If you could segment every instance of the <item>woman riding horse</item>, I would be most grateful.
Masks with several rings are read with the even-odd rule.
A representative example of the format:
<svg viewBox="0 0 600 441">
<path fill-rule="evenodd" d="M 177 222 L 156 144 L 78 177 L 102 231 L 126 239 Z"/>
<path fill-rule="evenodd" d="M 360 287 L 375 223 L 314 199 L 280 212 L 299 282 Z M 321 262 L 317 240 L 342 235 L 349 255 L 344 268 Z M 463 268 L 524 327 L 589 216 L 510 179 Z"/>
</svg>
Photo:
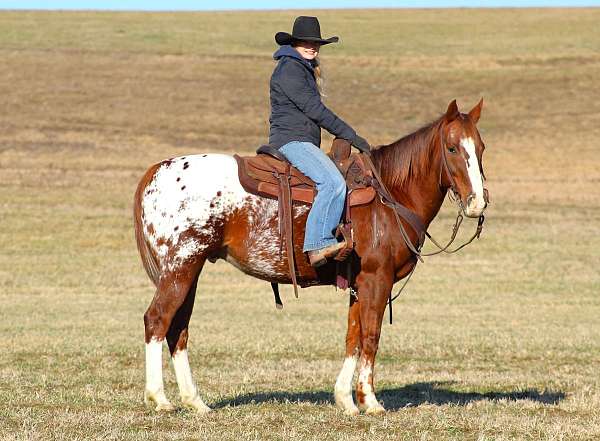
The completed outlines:
<svg viewBox="0 0 600 441">
<path fill-rule="evenodd" d="M 270 80 L 270 92 L 271 110 L 269 144 L 279 149 L 291 164 L 315 182 L 318 191 L 307 219 L 303 251 L 307 253 L 312 266 L 317 267 L 325 264 L 327 258 L 335 256 L 345 245 L 345 240 L 339 241 L 333 236 L 343 211 L 346 192 L 345 180 L 335 165 L 324 152 L 320 150 L 321 128 L 325 129 L 335 136 L 347 140 L 361 151 L 369 151 L 370 147 L 365 139 L 357 135 L 353 129 L 324 105 L 322 101 L 322 80 L 318 57 L 320 46 L 339 41 L 337 37 L 322 39 L 320 31 L 320 25 L 316 17 L 301 16 L 295 19 L 292 34 L 280 32 L 275 35 L 275 40 L 281 46 L 273 56 L 278 62 Z"/>
<path fill-rule="evenodd" d="M 197 283 L 205 263 L 223 259 L 249 275 L 273 283 L 292 283 L 287 256 L 282 254 L 277 201 L 246 192 L 240 183 L 238 164 L 231 155 L 208 153 L 170 158 L 151 166 L 139 182 L 134 199 L 134 212 L 136 241 L 143 265 L 157 290 L 144 316 L 146 355 L 146 383 L 144 399 L 159 412 L 175 409 L 164 393 L 162 347 L 167 342 L 183 404 L 203 413 L 211 411 L 201 397 L 192 376 L 187 350 L 189 324 L 195 300 Z M 488 204 L 483 183 L 482 156 L 485 148 L 477 127 L 483 104 L 482 100 L 468 113 L 461 113 L 453 100 L 443 115 L 415 132 L 371 152 L 374 171 L 379 169 L 378 183 L 390 194 L 353 210 L 356 271 L 353 286 L 357 295 L 350 296 L 345 358 L 334 388 L 335 401 L 347 414 L 357 415 L 360 408 L 371 415 L 385 411 L 375 395 L 374 372 L 383 316 L 394 283 L 408 276 L 417 262 L 418 232 L 399 217 L 399 206 L 419 218 L 425 231 L 438 212 L 449 190 L 455 195 L 460 210 L 468 217 L 480 217 Z M 321 39 L 317 18 L 300 17 L 297 21 L 292 35 L 279 33 L 276 39 L 283 46 L 275 55 L 279 61 L 271 82 L 271 143 L 318 184 L 319 193 L 307 221 L 308 207 L 302 203 L 294 207 L 293 220 L 299 249 L 306 224 L 304 248 L 310 252 L 312 264 L 322 262 L 338 244 L 331 233 L 340 219 L 341 202 L 333 203 L 341 192 L 338 172 L 334 165 L 319 149 L 321 127 L 352 142 L 358 149 L 369 150 L 369 145 L 322 104 L 317 85 L 318 70 L 314 60 L 321 44 L 335 41 Z M 306 286 L 335 284 L 334 264 L 315 269 L 304 259 L 298 259 L 297 276 Z M 356 404 L 352 396 L 353 377 L 357 369 Z"/>
</svg>

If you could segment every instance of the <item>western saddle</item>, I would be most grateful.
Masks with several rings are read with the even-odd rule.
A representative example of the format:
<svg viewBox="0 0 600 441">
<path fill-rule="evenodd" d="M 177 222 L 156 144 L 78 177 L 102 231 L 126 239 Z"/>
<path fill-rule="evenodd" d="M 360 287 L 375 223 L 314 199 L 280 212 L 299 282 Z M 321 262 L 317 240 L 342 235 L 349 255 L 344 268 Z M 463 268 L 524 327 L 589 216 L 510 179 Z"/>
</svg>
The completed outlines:
<svg viewBox="0 0 600 441">
<path fill-rule="evenodd" d="M 315 183 L 291 165 L 280 151 L 272 146 L 264 145 L 257 149 L 256 156 L 234 156 L 238 163 L 239 179 L 242 186 L 249 193 L 277 200 L 278 204 L 280 247 L 280 253 L 285 239 L 290 274 L 296 297 L 298 297 L 296 272 L 293 245 L 292 206 L 294 202 L 311 205 L 316 194 Z M 346 240 L 346 247 L 340 251 L 334 259 L 342 262 L 350 255 L 354 247 L 351 216 L 351 207 L 368 204 L 373 201 L 377 192 L 372 185 L 373 174 L 360 153 L 351 153 L 351 144 L 347 141 L 336 137 L 328 154 L 346 180 L 347 188 L 346 202 L 342 222 L 335 233 Z M 277 284 L 272 284 L 278 309 L 282 307 Z"/>
</svg>

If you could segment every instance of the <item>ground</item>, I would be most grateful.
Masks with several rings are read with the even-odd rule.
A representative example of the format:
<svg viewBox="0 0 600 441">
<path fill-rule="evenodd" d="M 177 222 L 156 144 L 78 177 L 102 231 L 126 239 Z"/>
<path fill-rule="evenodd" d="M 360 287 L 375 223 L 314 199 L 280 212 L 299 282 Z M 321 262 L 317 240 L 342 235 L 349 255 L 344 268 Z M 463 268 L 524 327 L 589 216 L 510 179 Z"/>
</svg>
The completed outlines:
<svg viewBox="0 0 600 441">
<path fill-rule="evenodd" d="M 384 324 L 376 374 L 377 395 L 389 411 L 384 417 L 346 417 L 333 406 L 333 385 L 343 360 L 347 296 L 330 288 L 303 289 L 296 301 L 288 287 L 283 290 L 285 310 L 276 311 L 268 283 L 248 278 L 223 262 L 207 266 L 200 281 L 190 339 L 191 364 L 203 398 L 217 411 L 203 418 L 185 410 L 159 416 L 144 406 L 143 314 L 154 292 L 135 249 L 131 210 L 136 182 L 150 164 L 167 157 L 198 152 L 249 152 L 265 140 L 268 129 L 268 88 L 274 32 L 289 29 L 296 12 L 179 13 L 175 14 L 0 12 L 0 321 L 0 439 L 104 439 L 299 440 L 598 439 L 600 435 L 600 161 L 597 156 L 600 133 L 600 9 L 318 11 L 324 35 L 340 35 L 341 43 L 322 50 L 328 104 L 373 144 L 390 142 L 439 116 L 454 97 L 466 112 L 483 96 L 486 103 L 479 126 L 487 148 L 483 159 L 492 202 L 482 238 L 456 256 L 430 258 L 419 266 L 405 294 L 395 304 L 393 325 Z M 431 230 L 439 237 L 448 237 L 455 209 L 449 202 Z M 173 372 L 165 359 L 167 394 L 177 402 Z"/>
</svg>

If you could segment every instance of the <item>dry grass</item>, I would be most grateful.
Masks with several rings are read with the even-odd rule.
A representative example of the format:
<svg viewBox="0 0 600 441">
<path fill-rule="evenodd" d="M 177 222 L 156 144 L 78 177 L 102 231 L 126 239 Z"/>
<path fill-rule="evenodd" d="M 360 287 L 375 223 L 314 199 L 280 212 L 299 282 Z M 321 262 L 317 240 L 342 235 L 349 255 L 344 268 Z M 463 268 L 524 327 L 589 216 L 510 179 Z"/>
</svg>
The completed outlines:
<svg viewBox="0 0 600 441">
<path fill-rule="evenodd" d="M 383 417 L 344 418 L 332 405 L 332 384 L 342 361 L 346 299 L 329 288 L 304 289 L 298 302 L 285 290 L 285 311 L 275 312 L 267 283 L 247 278 L 222 262 L 205 268 L 191 329 L 191 363 L 204 398 L 218 410 L 204 419 L 184 410 L 171 415 L 155 415 L 143 406 L 143 313 L 153 293 L 136 256 L 130 214 L 135 183 L 148 165 L 162 158 L 197 151 L 249 151 L 266 138 L 273 32 L 290 27 L 291 13 L 134 14 L 130 13 L 0 13 L 0 279 L 1 343 L 0 376 L 0 437 L 4 439 L 433 439 L 598 439 L 600 435 L 600 275 L 600 162 L 597 151 L 600 134 L 600 51 L 599 10 L 319 11 L 325 34 L 340 33 L 344 44 L 324 50 L 330 105 L 373 143 L 388 142 L 435 118 L 454 97 L 467 108 L 484 95 L 486 104 L 480 127 L 488 147 L 485 162 L 493 201 L 483 239 L 458 256 L 434 258 L 420 266 L 405 296 L 397 302 L 395 325 L 384 327 L 377 370 L 379 397 L 390 411 Z M 448 205 L 433 230 L 447 235 L 453 209 Z M 167 377 L 168 394 L 175 397 L 176 384 L 170 370 Z"/>
</svg>

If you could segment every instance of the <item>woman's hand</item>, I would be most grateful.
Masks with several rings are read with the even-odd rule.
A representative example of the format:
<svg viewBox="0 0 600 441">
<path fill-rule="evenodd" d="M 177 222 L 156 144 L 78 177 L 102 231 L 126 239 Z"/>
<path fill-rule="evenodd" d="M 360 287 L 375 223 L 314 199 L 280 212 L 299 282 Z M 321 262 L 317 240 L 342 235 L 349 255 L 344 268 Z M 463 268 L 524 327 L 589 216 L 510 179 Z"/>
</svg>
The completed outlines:
<svg viewBox="0 0 600 441">
<path fill-rule="evenodd" d="M 368 142 L 362 137 L 358 135 L 357 134 L 352 142 L 352 146 L 353 146 L 362 152 L 366 153 L 370 152 L 371 148 Z"/>
</svg>

